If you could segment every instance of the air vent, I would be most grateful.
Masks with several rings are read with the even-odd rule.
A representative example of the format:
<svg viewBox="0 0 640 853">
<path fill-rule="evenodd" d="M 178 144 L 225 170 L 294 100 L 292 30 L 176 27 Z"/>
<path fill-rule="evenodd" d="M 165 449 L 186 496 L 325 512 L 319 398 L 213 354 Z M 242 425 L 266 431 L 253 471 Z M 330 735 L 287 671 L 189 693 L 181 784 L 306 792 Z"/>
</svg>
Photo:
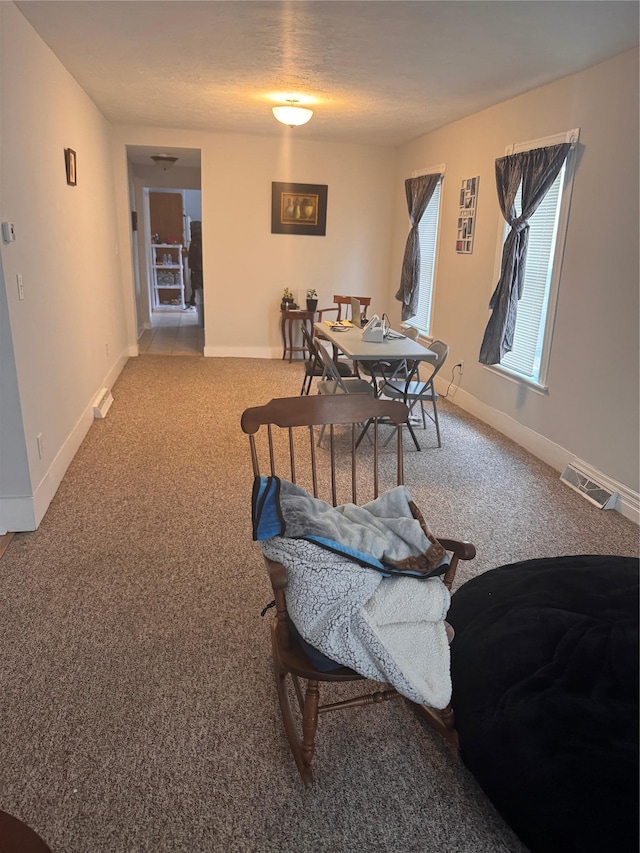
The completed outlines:
<svg viewBox="0 0 640 853">
<path fill-rule="evenodd" d="M 571 465 L 567 465 L 561 476 L 560 480 L 580 494 L 593 504 L 601 509 L 614 510 L 616 507 L 619 494 L 609 490 L 578 469 Z"/>
<path fill-rule="evenodd" d="M 105 418 L 113 402 L 113 397 L 111 393 L 107 388 L 103 388 L 96 397 L 93 404 L 94 419 L 100 419 Z"/>
</svg>

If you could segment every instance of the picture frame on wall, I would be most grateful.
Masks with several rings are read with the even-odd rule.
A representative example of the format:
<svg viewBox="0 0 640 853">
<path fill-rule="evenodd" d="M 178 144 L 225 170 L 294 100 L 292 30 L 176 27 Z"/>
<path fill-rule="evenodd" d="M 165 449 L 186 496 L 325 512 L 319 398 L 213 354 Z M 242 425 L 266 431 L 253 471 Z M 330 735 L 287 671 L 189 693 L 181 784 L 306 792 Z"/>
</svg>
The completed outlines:
<svg viewBox="0 0 640 853">
<path fill-rule="evenodd" d="M 69 148 L 65 148 L 64 150 L 67 185 L 76 186 L 77 184 L 76 156 L 76 152 Z"/>
<path fill-rule="evenodd" d="M 473 250 L 473 243 L 474 239 L 478 189 L 479 185 L 479 175 L 462 181 L 460 192 L 456 239 L 456 252 L 462 254 L 471 254 Z"/>
<path fill-rule="evenodd" d="M 318 236 L 326 236 L 326 228 L 328 185 L 318 185 L 283 182 L 272 182 L 271 234 L 288 234 Z"/>
</svg>

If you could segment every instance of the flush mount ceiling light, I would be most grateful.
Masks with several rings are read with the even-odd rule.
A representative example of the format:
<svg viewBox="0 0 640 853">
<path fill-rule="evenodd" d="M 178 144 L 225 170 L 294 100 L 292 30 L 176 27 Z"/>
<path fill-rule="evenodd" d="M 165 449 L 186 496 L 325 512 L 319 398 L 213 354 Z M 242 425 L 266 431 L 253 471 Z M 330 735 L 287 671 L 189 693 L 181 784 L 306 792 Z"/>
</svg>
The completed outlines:
<svg viewBox="0 0 640 853">
<path fill-rule="evenodd" d="M 287 105 L 273 107 L 272 110 L 275 118 L 280 122 L 291 127 L 301 126 L 309 121 L 313 115 L 313 110 L 299 106 L 299 101 L 296 99 L 287 99 Z"/>
<path fill-rule="evenodd" d="M 159 154 L 155 155 L 152 155 L 151 158 L 154 162 L 154 163 L 165 171 L 173 167 L 173 166 L 178 159 L 178 157 L 172 155 L 166 154 Z"/>
</svg>

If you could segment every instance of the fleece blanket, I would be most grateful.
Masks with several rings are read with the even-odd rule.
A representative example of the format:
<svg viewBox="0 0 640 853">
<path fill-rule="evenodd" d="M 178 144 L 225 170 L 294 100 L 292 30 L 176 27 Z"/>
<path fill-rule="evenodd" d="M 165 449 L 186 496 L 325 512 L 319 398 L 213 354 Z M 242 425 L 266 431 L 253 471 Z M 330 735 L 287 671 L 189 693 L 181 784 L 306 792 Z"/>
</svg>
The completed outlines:
<svg viewBox="0 0 640 853">
<path fill-rule="evenodd" d="M 429 531 L 412 514 L 410 494 L 404 486 L 393 489 L 361 508 L 351 504 L 336 507 L 314 498 L 296 485 L 273 478 L 260 478 L 254 489 L 253 513 L 254 535 L 266 556 L 285 565 L 288 577 L 287 604 L 289 615 L 303 639 L 331 659 L 372 679 L 388 682 L 410 700 L 436 708 L 445 708 L 451 699 L 449 648 L 444 621 L 450 602 L 449 592 L 439 576 L 447 569 L 440 546 L 429 539 Z"/>
</svg>

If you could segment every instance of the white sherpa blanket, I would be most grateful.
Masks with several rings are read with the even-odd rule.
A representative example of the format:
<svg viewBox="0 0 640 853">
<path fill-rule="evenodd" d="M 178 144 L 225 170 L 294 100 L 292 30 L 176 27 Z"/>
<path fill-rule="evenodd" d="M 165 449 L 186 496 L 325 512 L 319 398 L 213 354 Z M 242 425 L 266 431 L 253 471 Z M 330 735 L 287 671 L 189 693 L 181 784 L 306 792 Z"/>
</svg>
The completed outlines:
<svg viewBox="0 0 640 853">
<path fill-rule="evenodd" d="M 291 618 L 304 639 L 331 659 L 369 678 L 390 683 L 402 694 L 413 701 L 439 709 L 446 707 L 451 697 L 449 648 L 444 621 L 450 602 L 449 591 L 438 576 L 424 580 L 406 576 L 385 577 L 378 571 L 361 565 L 306 540 L 277 536 L 259 542 L 266 556 L 285 565 L 288 577 L 287 606 Z"/>
</svg>

